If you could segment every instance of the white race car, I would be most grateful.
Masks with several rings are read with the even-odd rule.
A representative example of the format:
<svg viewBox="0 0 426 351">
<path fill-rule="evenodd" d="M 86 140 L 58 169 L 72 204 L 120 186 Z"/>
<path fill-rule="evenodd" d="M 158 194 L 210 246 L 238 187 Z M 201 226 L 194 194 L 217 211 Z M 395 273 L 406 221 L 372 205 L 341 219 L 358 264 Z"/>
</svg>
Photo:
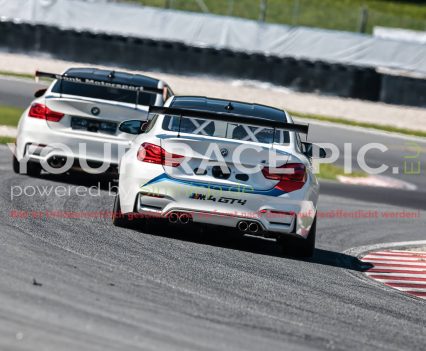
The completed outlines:
<svg viewBox="0 0 426 351">
<path fill-rule="evenodd" d="M 192 222 L 233 228 L 243 234 L 277 239 L 286 254 L 297 256 L 312 256 L 315 247 L 316 209 L 319 193 L 319 184 L 312 170 L 312 144 L 302 143 L 298 133 L 308 133 L 308 126 L 295 124 L 285 111 L 261 105 L 199 97 L 171 97 L 163 107 L 152 107 L 149 122 L 127 121 L 120 125 L 119 130 L 131 133 L 139 131 L 130 148 L 121 160 L 119 167 L 119 189 L 113 209 L 113 224 L 124 227 L 134 226 L 135 222 L 146 226 L 155 218 L 167 219 L 172 223 L 184 225 Z M 325 151 L 318 148 L 318 157 L 325 157 Z"/>
<path fill-rule="evenodd" d="M 19 122 L 15 153 L 13 161 L 13 168 L 16 173 L 26 173 L 32 176 L 38 176 L 43 168 L 50 173 L 63 173 L 73 167 L 77 167 L 91 173 L 102 173 L 116 170 L 119 160 L 129 146 L 130 141 L 134 136 L 120 131 L 118 127 L 121 122 L 131 119 L 147 120 L 149 106 L 161 106 L 173 93 L 165 82 L 144 75 L 88 68 L 71 68 L 61 75 L 36 71 L 36 76 L 55 79 L 49 87 L 36 92 L 36 98 L 24 112 Z"/>
</svg>

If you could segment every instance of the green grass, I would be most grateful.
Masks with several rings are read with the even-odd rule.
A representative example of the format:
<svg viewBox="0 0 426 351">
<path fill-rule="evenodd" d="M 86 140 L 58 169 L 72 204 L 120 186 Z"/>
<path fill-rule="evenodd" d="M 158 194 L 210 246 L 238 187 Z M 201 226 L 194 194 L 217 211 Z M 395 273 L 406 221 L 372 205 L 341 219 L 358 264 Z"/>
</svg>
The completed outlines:
<svg viewBox="0 0 426 351">
<path fill-rule="evenodd" d="M 364 7 L 368 8 L 367 32 L 371 33 L 374 26 L 386 26 L 422 30 L 426 30 L 426 5 L 425 1 L 381 0 L 268 0 L 268 6 L 266 17 L 266 22 L 316 27 L 350 31 L 358 31 L 359 26 L 361 9 Z M 224 15 L 229 15 L 251 19 L 259 19 L 259 0 L 204 0 L 210 13 Z M 183 10 L 202 12 L 196 0 L 169 0 L 171 8 Z M 148 6 L 164 7 L 168 0 L 132 0 Z"/>
<path fill-rule="evenodd" d="M 337 176 L 342 175 L 350 177 L 366 177 L 367 175 L 368 174 L 358 171 L 353 171 L 353 172 L 349 174 L 345 174 L 343 168 L 332 164 L 320 164 L 320 171 L 317 175 L 317 177 L 321 179 L 332 180 L 337 180 Z"/>
<path fill-rule="evenodd" d="M 421 137 L 426 137 L 426 132 L 418 130 L 408 129 L 395 127 L 390 125 L 384 125 L 366 122 L 359 122 L 342 118 L 332 117 L 313 114 L 309 114 L 297 112 L 287 111 L 296 118 L 309 119 L 328 122 L 340 124 L 360 127 L 365 128 L 369 128 L 384 131 L 403 134 L 416 136 Z"/>
<path fill-rule="evenodd" d="M 31 74 L 19 73 L 5 71 L 1 71 L 0 69 L 0 76 L 7 76 L 19 78 L 32 79 L 34 79 L 34 75 Z"/>
<path fill-rule="evenodd" d="M 12 126 L 16 127 L 20 118 L 22 113 L 23 113 L 24 109 L 9 106 L 1 105 L 0 106 L 0 125 L 3 125 Z"/>
<path fill-rule="evenodd" d="M 13 143 L 15 142 L 15 138 L 9 137 L 0 136 L 0 144 L 4 144 Z"/>
</svg>

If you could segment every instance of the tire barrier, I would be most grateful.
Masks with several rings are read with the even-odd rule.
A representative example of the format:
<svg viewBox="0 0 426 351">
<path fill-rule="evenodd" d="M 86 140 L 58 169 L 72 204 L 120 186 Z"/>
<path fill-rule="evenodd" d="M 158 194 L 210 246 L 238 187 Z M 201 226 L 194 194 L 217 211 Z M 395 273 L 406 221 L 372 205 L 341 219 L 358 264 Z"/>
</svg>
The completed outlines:
<svg viewBox="0 0 426 351">
<path fill-rule="evenodd" d="M 388 75 L 382 75 L 382 87 L 380 96 L 380 100 L 386 103 L 395 104 L 400 104 L 412 106 L 422 107 L 426 108 L 426 80 L 422 79 L 402 76 Z"/>
<path fill-rule="evenodd" d="M 116 35 L 86 31 L 78 31 L 43 25 L 36 25 L 7 21 L 0 21 L 0 46 L 11 52 L 44 52 L 61 59 L 94 64 L 114 65 L 131 69 L 148 70 L 159 70 L 169 73 L 190 74 L 203 74 L 263 81 L 286 87 L 302 92 L 312 92 L 345 97 L 387 102 L 395 104 L 407 104 L 417 106 L 425 106 L 425 88 L 426 80 L 384 75 L 379 73 L 373 67 L 364 67 L 286 57 L 269 56 L 259 53 L 246 53 L 223 49 L 191 46 L 181 43 Z"/>
</svg>

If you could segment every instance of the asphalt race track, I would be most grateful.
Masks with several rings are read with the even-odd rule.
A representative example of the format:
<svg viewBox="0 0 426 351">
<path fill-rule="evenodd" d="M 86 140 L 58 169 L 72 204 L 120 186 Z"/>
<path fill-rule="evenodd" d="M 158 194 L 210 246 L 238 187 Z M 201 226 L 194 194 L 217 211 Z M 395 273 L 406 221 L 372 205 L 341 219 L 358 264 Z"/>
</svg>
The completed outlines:
<svg viewBox="0 0 426 351">
<path fill-rule="evenodd" d="M 420 211 L 416 219 L 335 217 L 318 219 L 318 247 L 312 260 L 299 260 L 282 257 L 275 242 L 252 238 L 237 238 L 213 229 L 202 231 L 156 224 L 144 233 L 137 229 L 122 229 L 113 227 L 109 218 L 67 218 L 63 216 L 48 218 L 32 218 L 32 211 L 43 214 L 59 211 L 83 214 L 112 211 L 113 197 L 106 182 L 102 182 L 103 190 L 90 196 L 79 196 L 72 189 L 70 196 L 41 195 L 12 197 L 12 189 L 27 187 L 27 193 L 38 187 L 57 187 L 96 186 L 98 180 L 75 175 L 56 177 L 46 175 L 36 178 L 13 174 L 11 166 L 11 152 L 4 145 L 0 149 L 0 269 L 0 350 L 99 350 L 172 349 L 305 350 L 322 349 L 345 350 L 424 350 L 426 343 L 426 302 L 368 280 L 362 272 L 366 267 L 354 257 L 343 254 L 345 250 L 363 245 L 425 239 L 426 212 Z M 426 210 L 424 193 L 348 186 L 324 182 L 318 211 L 323 214 L 338 210 L 349 212 L 377 210 L 381 213 Z M 419 189 L 425 177 L 419 176 L 418 184 Z M 18 214 L 29 214 L 28 218 L 17 218 Z"/>
<path fill-rule="evenodd" d="M 18 79 L 6 77 L 0 77 L 0 104 L 13 106 L 17 107 L 26 108 L 34 97 L 35 91 L 45 87 L 45 84 L 40 84 L 33 81 L 22 79 Z"/>
<path fill-rule="evenodd" d="M 9 152 L 3 147 L 0 152 L 1 196 L 0 208 L 2 216 L 0 230 L 2 280 L 0 286 L 0 349 L 36 349 L 133 350 L 139 347 L 145 349 L 274 349 L 305 350 L 312 349 L 423 350 L 426 341 L 425 328 L 425 302 L 379 286 L 361 276 L 358 259 L 339 253 L 353 247 L 386 241 L 424 239 L 425 213 L 417 220 L 361 219 L 336 218 L 318 220 L 318 249 L 312 260 L 302 261 L 281 257 L 275 243 L 253 238 L 232 238 L 215 230 L 201 233 L 183 228 L 159 227 L 152 233 L 113 227 L 109 219 L 13 218 L 11 211 L 61 211 L 74 212 L 111 211 L 113 199 L 106 190 L 96 197 L 58 196 L 11 197 L 11 186 L 95 185 L 89 181 L 73 177 L 54 178 L 46 176 L 37 179 L 15 175 L 10 168 L 11 158 Z M 340 209 L 348 211 L 366 210 L 399 211 L 404 209 L 324 195 L 320 199 L 319 212 Z"/>
</svg>

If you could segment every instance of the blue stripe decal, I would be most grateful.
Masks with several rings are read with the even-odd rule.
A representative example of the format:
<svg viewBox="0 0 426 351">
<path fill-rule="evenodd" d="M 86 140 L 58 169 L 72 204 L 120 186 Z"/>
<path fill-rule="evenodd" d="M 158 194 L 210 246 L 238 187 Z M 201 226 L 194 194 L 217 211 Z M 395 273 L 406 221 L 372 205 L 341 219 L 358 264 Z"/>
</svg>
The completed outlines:
<svg viewBox="0 0 426 351">
<path fill-rule="evenodd" d="M 200 187 L 220 191 L 236 192 L 240 193 L 261 195 L 277 197 L 281 195 L 286 194 L 286 192 L 275 188 L 267 190 L 255 190 L 250 187 L 244 187 L 225 185 L 217 185 L 205 182 L 193 181 L 184 180 L 172 178 L 165 173 L 163 173 L 148 182 L 141 187 L 142 188 L 146 186 L 166 181 L 172 182 L 176 183 L 196 187 Z"/>
</svg>

